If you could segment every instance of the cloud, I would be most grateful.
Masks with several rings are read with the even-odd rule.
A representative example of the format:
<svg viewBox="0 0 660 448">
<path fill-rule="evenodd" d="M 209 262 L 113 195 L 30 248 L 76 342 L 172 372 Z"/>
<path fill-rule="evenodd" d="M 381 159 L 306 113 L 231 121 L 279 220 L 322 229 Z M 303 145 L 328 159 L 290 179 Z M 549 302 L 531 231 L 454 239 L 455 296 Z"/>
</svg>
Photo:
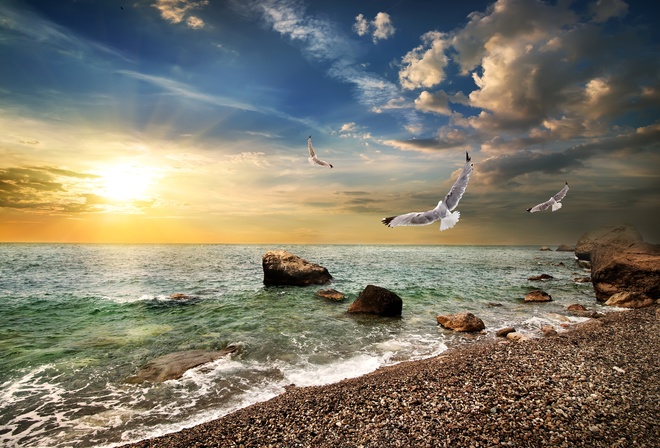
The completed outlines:
<svg viewBox="0 0 660 448">
<path fill-rule="evenodd" d="M 356 16 L 354 25 L 353 26 L 353 30 L 360 36 L 371 34 L 373 43 L 376 44 L 380 40 L 385 40 L 394 35 L 396 30 L 392 24 L 389 14 L 384 12 L 378 12 L 373 21 L 367 21 L 362 13 Z"/>
<path fill-rule="evenodd" d="M 623 0 L 599 0 L 590 4 L 590 9 L 593 15 L 593 22 L 605 22 L 611 18 L 624 16 L 627 12 L 629 7 Z"/>
<path fill-rule="evenodd" d="M 250 5 L 273 30 L 301 45 L 301 51 L 305 57 L 317 63 L 327 64 L 327 74 L 338 81 L 350 84 L 354 87 L 359 101 L 373 111 L 382 111 L 389 101 L 400 96 L 400 90 L 396 84 L 377 74 L 365 71 L 363 66 L 357 62 L 357 46 L 340 31 L 336 25 L 329 21 L 305 14 L 304 4 L 296 0 L 273 0 L 268 2 L 253 1 Z M 412 107 L 402 113 L 408 124 L 416 124 L 419 120 Z M 386 20 L 383 15 L 380 20 L 381 32 L 387 34 Z"/>
<path fill-rule="evenodd" d="M 530 175 L 536 173 L 565 175 L 585 167 L 585 161 L 592 159 L 602 159 L 606 162 L 612 163 L 616 160 L 623 160 L 635 154 L 644 153 L 654 156 L 660 149 L 660 124 L 640 128 L 607 138 L 596 139 L 590 142 L 573 146 L 562 151 L 546 152 L 523 150 L 510 154 L 498 155 L 485 160 L 477 165 L 481 181 L 491 185 L 496 184 L 503 185 L 513 180 L 519 176 Z"/>
<path fill-rule="evenodd" d="M 92 174 L 80 173 L 69 170 L 52 167 L 9 167 L 0 169 L 0 208 L 11 208 L 29 210 L 36 212 L 60 213 L 69 209 L 82 211 L 80 204 L 85 203 L 84 198 L 70 192 L 68 185 L 72 183 L 71 179 L 93 179 L 99 177 Z M 86 207 L 84 211 L 90 211 L 90 207 Z"/>
<path fill-rule="evenodd" d="M 267 167 L 272 165 L 265 158 L 266 154 L 262 152 L 244 152 L 242 153 L 236 154 L 229 156 L 229 161 L 232 163 L 236 163 L 253 165 L 259 167 Z"/>
<path fill-rule="evenodd" d="M 201 8 L 209 4 L 209 0 L 201 0 L 197 1 L 185 0 L 158 0 L 152 5 L 159 10 L 163 19 L 171 23 L 176 24 L 183 22 L 185 18 L 186 25 L 190 28 L 197 29 L 203 28 L 205 24 L 202 19 L 187 13 L 191 10 Z"/>
<path fill-rule="evenodd" d="M 423 87 L 432 87 L 437 85 L 443 81 L 445 77 L 445 69 L 449 60 L 445 53 L 450 46 L 450 42 L 446 34 L 434 31 L 430 31 L 422 36 L 423 44 L 408 52 L 402 59 L 402 68 L 399 73 L 399 80 L 403 88 L 410 90 Z"/>
<path fill-rule="evenodd" d="M 449 96 L 443 91 L 438 91 L 434 93 L 431 93 L 427 91 L 422 91 L 419 96 L 414 102 L 416 109 L 426 112 L 432 112 L 443 115 L 451 115 L 451 110 L 449 107 Z"/>
</svg>

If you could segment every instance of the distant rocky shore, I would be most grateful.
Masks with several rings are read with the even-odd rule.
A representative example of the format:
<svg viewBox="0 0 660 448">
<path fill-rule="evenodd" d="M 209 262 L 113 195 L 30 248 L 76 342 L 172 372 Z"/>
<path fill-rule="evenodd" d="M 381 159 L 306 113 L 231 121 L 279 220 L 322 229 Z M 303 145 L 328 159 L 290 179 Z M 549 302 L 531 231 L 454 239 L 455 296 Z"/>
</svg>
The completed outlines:
<svg viewBox="0 0 660 448">
<path fill-rule="evenodd" d="M 363 377 L 326 386 L 300 389 L 294 387 L 275 399 L 240 410 L 224 418 L 176 433 L 131 445 L 137 447 L 224 446 L 454 446 L 512 444 L 518 446 L 656 446 L 660 436 L 660 412 L 657 404 L 660 400 L 657 353 L 660 343 L 660 246 L 647 243 L 633 226 L 624 225 L 585 232 L 574 248 L 578 264 L 590 266 L 595 298 L 609 305 L 640 310 L 603 314 L 576 304 L 569 307 L 567 313 L 592 319 L 559 334 L 553 327 L 541 328 L 543 338 L 530 339 L 507 327 L 497 331 L 497 339 L 457 348 L 436 358 L 389 367 Z M 264 284 L 268 286 L 297 286 L 324 285 L 333 279 L 326 268 L 279 249 L 263 256 Z M 183 370 L 234 353 L 234 346 L 221 351 L 169 354 L 142 367 L 128 382 L 159 381 L 182 375 L 182 365 L 169 365 L 170 360 L 183 365 Z M 401 317 L 402 300 L 396 293 L 374 285 L 367 285 L 346 312 Z M 470 312 L 437 316 L 437 324 L 455 331 L 483 332 L 484 322 Z M 331 288 L 317 291 L 318 297 L 341 302 L 346 295 Z M 524 301 L 549 301 L 553 299 L 542 290 L 532 290 Z M 551 276 L 543 275 L 528 278 L 532 281 L 552 280 Z"/>
</svg>

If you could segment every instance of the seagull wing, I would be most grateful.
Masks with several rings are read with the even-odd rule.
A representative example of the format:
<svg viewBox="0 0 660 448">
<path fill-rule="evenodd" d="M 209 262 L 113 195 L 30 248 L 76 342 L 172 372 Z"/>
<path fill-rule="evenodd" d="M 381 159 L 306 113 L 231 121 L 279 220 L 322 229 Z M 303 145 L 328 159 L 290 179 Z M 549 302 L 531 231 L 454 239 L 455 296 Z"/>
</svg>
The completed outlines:
<svg viewBox="0 0 660 448">
<path fill-rule="evenodd" d="M 428 225 L 442 218 L 442 212 L 438 206 L 435 209 L 424 212 L 413 212 L 396 216 L 388 217 L 381 220 L 383 224 L 389 227 L 404 226 L 415 226 Z"/>
<path fill-rule="evenodd" d="M 549 200 L 539 204 L 526 210 L 531 213 L 548 210 L 552 205 L 556 203 L 558 201 L 554 201 L 554 197 L 549 199 Z"/>
<path fill-rule="evenodd" d="M 308 139 L 308 148 L 310 157 L 315 157 L 315 153 L 312 144 L 311 134 Z"/>
<path fill-rule="evenodd" d="M 449 211 L 454 210 L 457 206 L 465 191 L 468 184 L 470 174 L 473 172 L 473 167 L 468 153 L 466 151 L 466 162 L 459 177 L 453 185 L 443 201 Z"/>
<path fill-rule="evenodd" d="M 566 195 L 569 189 L 568 183 L 566 182 L 565 186 L 556 194 L 553 196 L 554 200 L 558 202 L 562 200 Z"/>
<path fill-rule="evenodd" d="M 318 158 L 315 154 L 312 144 L 311 135 L 310 135 L 308 139 L 308 146 L 309 154 L 310 154 L 308 158 L 309 163 L 313 165 L 316 164 L 330 168 L 333 168 L 333 165 Z"/>
</svg>

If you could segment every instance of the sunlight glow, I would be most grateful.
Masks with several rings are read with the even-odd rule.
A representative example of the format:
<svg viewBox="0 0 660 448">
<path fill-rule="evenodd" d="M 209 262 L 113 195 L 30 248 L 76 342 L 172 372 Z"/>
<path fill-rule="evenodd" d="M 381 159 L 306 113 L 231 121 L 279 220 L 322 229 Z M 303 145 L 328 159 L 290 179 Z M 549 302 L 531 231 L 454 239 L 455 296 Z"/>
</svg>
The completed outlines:
<svg viewBox="0 0 660 448">
<path fill-rule="evenodd" d="M 100 174 L 100 187 L 98 193 L 102 196 L 113 200 L 125 202 L 147 198 L 150 189 L 155 181 L 155 176 L 154 171 L 145 167 L 129 165 L 120 165 L 104 169 Z"/>
</svg>

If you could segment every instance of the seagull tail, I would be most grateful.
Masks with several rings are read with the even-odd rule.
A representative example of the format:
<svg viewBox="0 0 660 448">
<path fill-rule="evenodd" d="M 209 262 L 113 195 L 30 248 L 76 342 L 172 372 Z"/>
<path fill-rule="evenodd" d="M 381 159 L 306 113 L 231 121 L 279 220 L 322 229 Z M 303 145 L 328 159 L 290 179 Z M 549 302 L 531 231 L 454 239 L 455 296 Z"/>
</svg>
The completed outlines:
<svg viewBox="0 0 660 448">
<path fill-rule="evenodd" d="M 552 204 L 552 210 L 553 212 L 558 210 L 562 207 L 562 203 L 560 202 L 554 202 L 556 203 Z"/>
<path fill-rule="evenodd" d="M 443 231 L 451 228 L 455 226 L 458 221 L 460 217 L 460 211 L 456 211 L 452 213 L 449 213 L 446 217 L 441 219 L 440 231 Z"/>
</svg>

